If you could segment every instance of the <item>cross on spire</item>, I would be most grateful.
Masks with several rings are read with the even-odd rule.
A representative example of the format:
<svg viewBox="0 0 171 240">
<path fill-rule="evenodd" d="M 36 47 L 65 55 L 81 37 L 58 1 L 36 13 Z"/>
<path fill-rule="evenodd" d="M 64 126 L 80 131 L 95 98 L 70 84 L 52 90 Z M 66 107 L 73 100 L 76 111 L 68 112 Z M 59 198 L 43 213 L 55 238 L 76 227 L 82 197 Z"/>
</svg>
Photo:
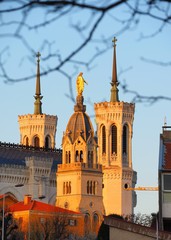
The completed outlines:
<svg viewBox="0 0 171 240">
<path fill-rule="evenodd" d="M 114 44 L 114 48 L 116 46 L 117 38 L 115 36 L 112 41 Z"/>
<path fill-rule="evenodd" d="M 36 55 L 37 59 L 37 62 L 40 62 L 40 57 L 41 55 L 39 51 Z"/>
</svg>

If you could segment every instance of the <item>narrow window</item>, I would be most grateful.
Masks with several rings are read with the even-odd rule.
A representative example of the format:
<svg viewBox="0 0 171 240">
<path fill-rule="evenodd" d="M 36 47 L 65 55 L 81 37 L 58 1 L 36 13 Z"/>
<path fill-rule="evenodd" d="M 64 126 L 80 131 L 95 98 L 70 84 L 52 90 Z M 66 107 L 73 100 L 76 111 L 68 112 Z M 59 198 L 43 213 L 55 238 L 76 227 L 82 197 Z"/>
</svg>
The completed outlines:
<svg viewBox="0 0 171 240">
<path fill-rule="evenodd" d="M 127 154 L 128 144 L 128 129 L 127 125 L 124 125 L 123 128 L 123 145 L 122 150 L 123 154 Z"/>
<path fill-rule="evenodd" d="M 94 180 L 93 185 L 93 193 L 95 196 L 96 189 L 95 191 L 96 187 L 96 182 Z"/>
<path fill-rule="evenodd" d="M 89 194 L 89 181 L 87 181 L 87 194 Z"/>
<path fill-rule="evenodd" d="M 114 153 L 117 154 L 117 127 L 114 125 L 112 125 L 111 130 L 111 149 L 113 155 Z"/>
<path fill-rule="evenodd" d="M 92 194 L 93 186 L 92 185 L 92 181 L 90 181 L 90 194 Z"/>
<path fill-rule="evenodd" d="M 63 194 L 65 194 L 65 182 L 63 182 Z"/>
<path fill-rule="evenodd" d="M 39 137 L 36 136 L 34 139 L 34 147 L 39 147 Z"/>
<path fill-rule="evenodd" d="M 66 163 L 68 163 L 68 152 L 66 151 L 65 155 Z"/>
<path fill-rule="evenodd" d="M 69 192 L 67 193 L 71 194 L 71 182 L 69 182 Z"/>
<path fill-rule="evenodd" d="M 68 182 L 66 182 L 66 194 L 70 193 L 69 192 L 69 189 Z"/>
<path fill-rule="evenodd" d="M 93 165 L 93 159 L 94 161 L 93 156 L 93 151 L 91 151 L 91 162 Z"/>
<path fill-rule="evenodd" d="M 78 162 L 79 160 L 79 154 L 77 149 L 75 157 L 75 162 Z"/>
<path fill-rule="evenodd" d="M 93 216 L 93 232 L 97 233 L 98 232 L 99 224 L 99 218 L 97 214 L 95 213 Z"/>
<path fill-rule="evenodd" d="M 106 131 L 105 126 L 102 126 L 102 154 L 106 153 Z"/>
<path fill-rule="evenodd" d="M 69 163 L 71 163 L 71 154 L 69 150 L 68 162 Z"/>
<path fill-rule="evenodd" d="M 51 138 L 48 134 L 45 139 L 45 147 L 46 149 L 51 148 Z"/>
<path fill-rule="evenodd" d="M 80 162 L 83 162 L 83 151 L 81 149 L 80 154 Z"/>
<path fill-rule="evenodd" d="M 28 146 L 29 146 L 29 141 L 28 137 L 26 137 L 26 141 L 25 145 Z"/>
<path fill-rule="evenodd" d="M 90 225 L 91 227 L 90 220 L 90 216 L 87 212 L 85 215 L 84 222 L 84 224 L 85 228 L 84 227 L 85 233 L 85 235 L 88 235 L 90 232 Z"/>
</svg>

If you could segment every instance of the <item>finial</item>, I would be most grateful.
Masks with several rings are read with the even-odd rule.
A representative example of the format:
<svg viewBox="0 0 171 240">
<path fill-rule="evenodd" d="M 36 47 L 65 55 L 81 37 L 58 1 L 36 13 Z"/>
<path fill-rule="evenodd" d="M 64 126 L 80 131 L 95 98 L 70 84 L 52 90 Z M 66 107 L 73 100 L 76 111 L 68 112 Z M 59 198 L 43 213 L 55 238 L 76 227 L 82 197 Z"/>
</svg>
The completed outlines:
<svg viewBox="0 0 171 240">
<path fill-rule="evenodd" d="M 42 110 L 41 106 L 42 104 L 41 100 L 43 97 L 41 95 L 40 77 L 40 65 L 39 67 L 40 57 L 41 55 L 39 51 L 36 55 L 37 59 L 37 71 L 36 86 L 36 90 L 34 98 L 35 98 L 34 109 L 34 114 L 42 114 Z"/>
<path fill-rule="evenodd" d="M 111 95 L 110 102 L 115 102 L 119 101 L 118 91 L 119 91 L 117 87 L 119 84 L 119 82 L 117 80 L 117 71 L 116 56 L 116 42 L 117 40 L 115 36 L 112 41 L 114 43 L 113 48 L 114 46 L 113 59 L 113 65 L 112 76 L 111 87 L 112 85 L 111 91 Z"/>
<path fill-rule="evenodd" d="M 41 56 L 40 52 L 37 52 L 36 56 L 37 58 L 37 62 L 40 62 L 40 58 Z"/>
<path fill-rule="evenodd" d="M 117 38 L 115 36 L 112 41 L 114 44 L 113 46 L 116 47 Z"/>
</svg>

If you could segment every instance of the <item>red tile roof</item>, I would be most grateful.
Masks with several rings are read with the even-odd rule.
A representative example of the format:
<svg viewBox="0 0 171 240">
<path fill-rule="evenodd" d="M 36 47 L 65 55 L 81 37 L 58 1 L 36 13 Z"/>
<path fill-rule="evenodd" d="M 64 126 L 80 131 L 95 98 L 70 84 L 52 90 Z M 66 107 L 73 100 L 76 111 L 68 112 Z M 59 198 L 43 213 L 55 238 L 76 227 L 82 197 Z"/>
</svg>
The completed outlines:
<svg viewBox="0 0 171 240">
<path fill-rule="evenodd" d="M 0 199 L 2 199 L 4 195 L 3 193 L 1 196 L 0 194 Z"/>
<path fill-rule="evenodd" d="M 25 211 L 31 211 L 29 210 L 36 211 L 42 211 L 52 213 L 61 213 L 74 214 L 78 214 L 80 213 L 76 212 L 62 208 L 58 207 L 45 203 L 34 200 L 31 200 L 28 204 L 24 204 L 24 201 L 19 202 L 10 206 L 9 209 L 10 212 Z"/>
</svg>

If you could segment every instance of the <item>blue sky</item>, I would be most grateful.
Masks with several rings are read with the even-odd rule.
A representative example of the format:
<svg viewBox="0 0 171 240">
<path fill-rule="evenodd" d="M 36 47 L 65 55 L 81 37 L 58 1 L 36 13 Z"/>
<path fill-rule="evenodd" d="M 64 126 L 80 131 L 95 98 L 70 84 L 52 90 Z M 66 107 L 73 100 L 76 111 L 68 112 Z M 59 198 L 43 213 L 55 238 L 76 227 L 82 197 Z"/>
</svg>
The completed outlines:
<svg viewBox="0 0 171 240">
<path fill-rule="evenodd" d="M 161 23 L 147 17 L 145 18 L 141 17 L 139 25 L 135 26 L 128 30 L 117 36 L 117 62 L 118 78 L 122 85 L 125 81 L 129 89 L 136 91 L 140 94 L 146 96 L 163 96 L 170 97 L 171 80 L 171 70 L 170 66 L 163 66 L 152 64 L 142 60 L 142 57 L 163 62 L 169 62 L 171 49 L 170 38 L 170 28 L 166 25 L 162 32 L 154 37 L 140 39 L 142 33 L 145 35 L 153 33 Z M 165 117 L 168 125 L 171 125 L 171 102 L 166 100 L 162 100 L 153 104 L 141 103 L 136 103 L 133 133 L 133 142 L 132 146 L 133 156 L 133 167 L 137 174 L 137 186 L 157 186 L 158 180 L 159 136 L 161 132 Z M 63 69 L 70 75 L 74 73 L 72 80 L 73 93 L 76 97 L 76 90 L 75 83 L 77 74 L 82 70 L 85 80 L 89 83 L 85 87 L 84 96 L 87 107 L 87 112 L 91 117 L 92 121 L 94 125 L 94 114 L 93 103 L 110 100 L 110 85 L 112 70 L 113 51 L 112 46 L 112 39 L 116 34 L 120 26 L 109 14 L 105 19 L 101 27 L 98 28 L 95 34 L 95 38 L 112 36 L 108 44 L 112 47 L 93 62 L 89 71 L 85 66 L 75 64 L 67 64 Z M 3 78 L 1 76 L 0 87 L 1 116 L 0 133 L 0 140 L 13 143 L 19 143 L 19 128 L 17 120 L 18 115 L 33 113 L 34 105 L 35 83 L 35 78 L 28 81 L 16 83 L 4 83 Z M 68 80 L 61 74 L 56 71 L 46 76 L 41 76 L 41 86 L 43 98 L 43 112 L 47 114 L 58 115 L 58 120 L 56 142 L 56 147 L 61 147 L 62 136 L 68 121 L 73 112 L 74 106 L 74 102 L 66 96 L 69 92 L 69 87 Z M 81 43 L 82 39 L 79 34 L 70 27 L 71 23 L 86 16 L 86 11 L 83 16 L 78 13 L 76 15 L 63 18 L 58 22 L 47 27 L 36 31 L 29 31 L 23 28 L 22 32 L 35 52 L 40 51 L 43 59 L 47 54 L 49 47 L 41 48 L 44 39 L 48 39 L 52 44 L 52 50 L 58 49 L 58 53 L 61 53 L 64 58 L 73 48 L 73 50 Z M 13 78 L 25 77 L 36 73 L 36 59 L 33 53 L 30 55 L 28 51 L 18 39 L 7 37 L 0 37 L 0 49 L 7 73 Z M 137 192 L 137 206 L 134 212 L 147 213 L 156 212 L 158 208 L 158 196 L 157 192 L 151 192 L 147 191 Z M 77 56 L 77 60 L 89 59 L 97 44 L 95 41 Z M 32 24 L 36 23 L 43 19 L 42 10 L 37 9 L 31 13 L 29 21 Z M 40 61 L 41 71 L 56 64 L 57 59 L 53 58 L 48 61 Z M 133 94 L 124 94 L 121 87 L 119 93 L 120 101 L 131 102 L 133 98 Z M 11 13 L 4 19 L 7 21 L 21 19 L 17 13 Z M 0 34 L 7 32 L 13 32 L 15 28 L 14 24 L 0 29 Z M 116 16 L 120 16 L 126 12 L 120 10 L 116 10 Z"/>
</svg>

